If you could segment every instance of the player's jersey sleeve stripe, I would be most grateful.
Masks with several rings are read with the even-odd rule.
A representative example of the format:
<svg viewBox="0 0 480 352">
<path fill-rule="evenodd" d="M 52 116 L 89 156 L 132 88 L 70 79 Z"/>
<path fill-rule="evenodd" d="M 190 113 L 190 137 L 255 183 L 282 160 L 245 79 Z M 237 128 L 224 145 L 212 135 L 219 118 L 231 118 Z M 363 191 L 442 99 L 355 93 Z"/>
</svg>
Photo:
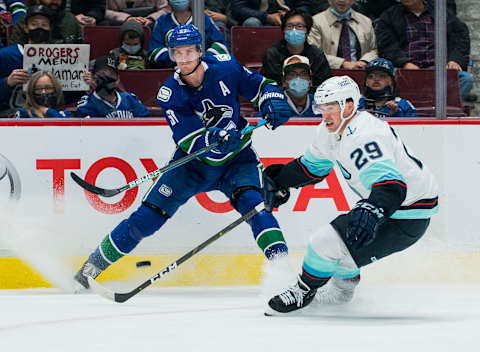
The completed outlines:
<svg viewBox="0 0 480 352">
<path fill-rule="evenodd" d="M 379 183 L 387 181 L 399 181 L 405 185 L 406 185 L 405 180 L 402 175 L 399 171 L 395 163 L 391 160 L 384 160 L 372 164 L 359 174 L 359 178 L 363 185 L 366 189 L 371 190 L 372 186 Z"/>
<path fill-rule="evenodd" d="M 319 159 L 314 156 L 308 148 L 304 155 L 300 159 L 301 164 L 305 166 L 309 172 L 311 174 L 319 176 L 327 176 L 330 172 L 334 165 L 333 162 L 327 159 Z"/>
<path fill-rule="evenodd" d="M 275 84 L 276 86 L 276 82 L 274 80 L 270 79 L 264 77 L 261 82 L 260 84 L 257 92 L 253 99 L 251 99 L 251 101 L 254 105 L 257 108 L 260 96 L 260 95 L 264 88 L 267 84 Z"/>
<path fill-rule="evenodd" d="M 184 151 L 188 153 L 189 153 L 192 147 L 198 136 L 202 135 L 206 130 L 205 128 L 201 128 L 201 129 L 196 130 L 185 136 L 180 140 L 178 142 L 178 146 Z"/>
<path fill-rule="evenodd" d="M 214 42 L 207 50 L 207 51 L 212 53 L 215 55 L 223 54 L 227 54 L 229 53 L 227 47 L 221 43 L 219 42 Z"/>
</svg>

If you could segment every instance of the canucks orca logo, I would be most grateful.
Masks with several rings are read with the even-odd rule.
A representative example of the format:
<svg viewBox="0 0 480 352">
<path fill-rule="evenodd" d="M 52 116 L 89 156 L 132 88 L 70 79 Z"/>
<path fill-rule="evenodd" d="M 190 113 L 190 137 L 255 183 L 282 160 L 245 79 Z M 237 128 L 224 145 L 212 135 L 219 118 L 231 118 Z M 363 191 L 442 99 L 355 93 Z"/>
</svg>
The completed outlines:
<svg viewBox="0 0 480 352">
<path fill-rule="evenodd" d="M 215 105 L 210 99 L 206 99 L 202 101 L 203 111 L 201 115 L 201 120 L 205 127 L 210 127 L 217 126 L 219 121 L 224 118 L 228 119 L 232 117 L 233 113 L 233 109 L 229 106 L 225 105 Z"/>
</svg>

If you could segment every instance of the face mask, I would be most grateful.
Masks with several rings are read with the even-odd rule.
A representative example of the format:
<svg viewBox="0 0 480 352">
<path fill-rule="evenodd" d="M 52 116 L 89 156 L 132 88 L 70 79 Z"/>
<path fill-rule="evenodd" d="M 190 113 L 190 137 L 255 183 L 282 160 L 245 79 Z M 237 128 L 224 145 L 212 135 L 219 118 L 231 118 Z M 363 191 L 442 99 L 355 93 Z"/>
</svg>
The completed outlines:
<svg viewBox="0 0 480 352">
<path fill-rule="evenodd" d="M 383 89 L 379 90 L 374 90 L 369 87 L 365 87 L 365 97 L 368 98 L 373 99 L 377 101 L 384 100 L 382 99 L 393 97 L 392 89 L 389 85 Z"/>
<path fill-rule="evenodd" d="M 178 11 L 184 10 L 188 8 L 190 3 L 190 0 L 170 0 L 170 4 L 173 9 L 173 10 Z"/>
<path fill-rule="evenodd" d="M 33 98 L 34 100 L 38 105 L 47 107 L 52 108 L 56 107 L 57 101 L 57 95 L 54 93 L 42 93 L 40 94 L 33 94 Z"/>
<path fill-rule="evenodd" d="M 96 79 L 96 85 L 95 92 L 103 99 L 107 98 L 108 96 L 114 92 L 117 85 L 116 79 L 112 77 L 106 76 L 98 76 Z"/>
<path fill-rule="evenodd" d="M 125 51 L 127 54 L 132 55 L 136 54 L 141 48 L 141 46 L 140 44 L 134 45 L 133 46 L 124 44 L 121 47 L 121 49 Z"/>
<path fill-rule="evenodd" d="M 28 34 L 28 38 L 35 44 L 40 43 L 48 43 L 50 39 L 50 31 L 46 30 L 42 28 L 38 28 L 33 30 L 29 30 Z"/>
<path fill-rule="evenodd" d="M 304 43 L 306 34 L 305 32 L 298 30 L 293 29 L 291 30 L 287 30 L 285 33 L 285 39 L 290 45 L 294 46 L 298 46 Z"/>
<path fill-rule="evenodd" d="M 338 12 L 332 7 L 331 6 L 330 10 L 339 20 L 346 19 L 350 19 L 352 11 L 352 9 L 351 8 L 344 13 L 342 14 Z"/>
<path fill-rule="evenodd" d="M 300 98 L 306 95 L 309 90 L 309 81 L 303 79 L 299 77 L 298 77 L 289 81 L 288 87 L 288 91 L 296 98 Z"/>
</svg>

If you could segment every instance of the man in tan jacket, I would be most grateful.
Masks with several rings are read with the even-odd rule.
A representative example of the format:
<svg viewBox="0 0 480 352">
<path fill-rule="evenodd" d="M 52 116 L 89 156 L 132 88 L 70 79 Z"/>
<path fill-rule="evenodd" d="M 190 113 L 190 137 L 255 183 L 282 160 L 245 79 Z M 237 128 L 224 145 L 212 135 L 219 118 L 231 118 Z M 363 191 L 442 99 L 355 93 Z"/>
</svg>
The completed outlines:
<svg viewBox="0 0 480 352">
<path fill-rule="evenodd" d="M 313 26 L 308 39 L 309 43 L 320 48 L 324 51 L 331 69 L 364 69 L 370 60 L 378 57 L 376 43 L 376 39 L 374 30 L 371 20 L 367 17 L 355 11 L 351 8 L 356 0 L 329 0 L 330 7 L 326 10 L 317 14 L 313 18 Z"/>
</svg>

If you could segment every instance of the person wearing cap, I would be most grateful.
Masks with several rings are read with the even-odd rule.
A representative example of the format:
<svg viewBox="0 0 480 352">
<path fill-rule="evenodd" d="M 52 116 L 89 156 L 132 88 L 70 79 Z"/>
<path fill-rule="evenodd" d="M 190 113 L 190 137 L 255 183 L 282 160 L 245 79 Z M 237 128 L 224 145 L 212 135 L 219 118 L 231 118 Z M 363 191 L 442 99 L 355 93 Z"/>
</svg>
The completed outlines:
<svg viewBox="0 0 480 352">
<path fill-rule="evenodd" d="M 322 49 L 310 45 L 307 41 L 312 25 L 312 17 L 307 13 L 295 9 L 287 12 L 282 18 L 281 27 L 285 38 L 275 43 L 267 51 L 263 58 L 261 72 L 264 76 L 276 81 L 279 86 L 282 86 L 283 76 L 282 65 L 287 58 L 293 55 L 300 55 L 308 58 L 311 64 L 311 73 L 312 81 L 311 92 L 313 93 L 316 87 L 331 76 L 331 71 L 326 57 Z"/>
<path fill-rule="evenodd" d="M 17 44 L 13 44 L 0 50 L 0 111 L 8 111 L 10 106 L 9 101 L 15 87 L 27 83 L 30 78 L 30 73 L 23 68 L 23 45 Z M 25 16 L 24 29 L 28 38 L 26 43 L 31 44 L 45 44 L 50 42 L 52 29 L 51 25 L 52 13 L 49 8 L 43 5 L 36 5 L 29 8 Z"/>
<path fill-rule="evenodd" d="M 54 44 L 83 43 L 83 33 L 82 28 L 73 14 L 70 12 L 65 11 L 65 0 L 35 0 L 35 5 L 42 5 L 48 7 L 52 13 L 52 17 L 51 26 L 52 30 L 50 43 Z M 26 16 L 19 18 L 13 28 L 10 39 L 10 44 L 24 44 L 28 43 L 28 36 L 25 27 L 25 22 Z"/>
<path fill-rule="evenodd" d="M 147 108 L 143 105 L 135 94 L 128 92 L 120 92 L 116 89 L 119 82 L 118 65 L 114 58 L 109 56 L 104 56 L 96 59 L 93 69 L 92 84 L 95 90 L 90 94 L 86 95 L 81 98 L 77 104 L 77 109 L 76 116 L 81 117 L 101 117 L 119 119 L 130 119 L 136 117 L 150 117 L 151 115 Z"/>
<path fill-rule="evenodd" d="M 298 55 L 293 55 L 285 60 L 283 66 L 283 81 L 282 86 L 286 94 L 288 103 L 292 111 L 290 116 L 297 117 L 308 117 L 321 116 L 314 113 L 312 109 L 313 98 L 313 94 L 309 93 L 312 84 L 311 73 L 311 67 L 309 59 L 306 57 Z"/>
<path fill-rule="evenodd" d="M 416 108 L 407 100 L 402 98 L 397 95 L 397 87 L 394 75 L 394 70 L 392 62 L 383 58 L 378 58 L 369 62 L 366 68 L 366 76 L 364 84 L 364 95 L 359 102 L 359 110 L 367 110 L 377 116 L 382 118 L 389 117 L 417 117 Z"/>
</svg>

